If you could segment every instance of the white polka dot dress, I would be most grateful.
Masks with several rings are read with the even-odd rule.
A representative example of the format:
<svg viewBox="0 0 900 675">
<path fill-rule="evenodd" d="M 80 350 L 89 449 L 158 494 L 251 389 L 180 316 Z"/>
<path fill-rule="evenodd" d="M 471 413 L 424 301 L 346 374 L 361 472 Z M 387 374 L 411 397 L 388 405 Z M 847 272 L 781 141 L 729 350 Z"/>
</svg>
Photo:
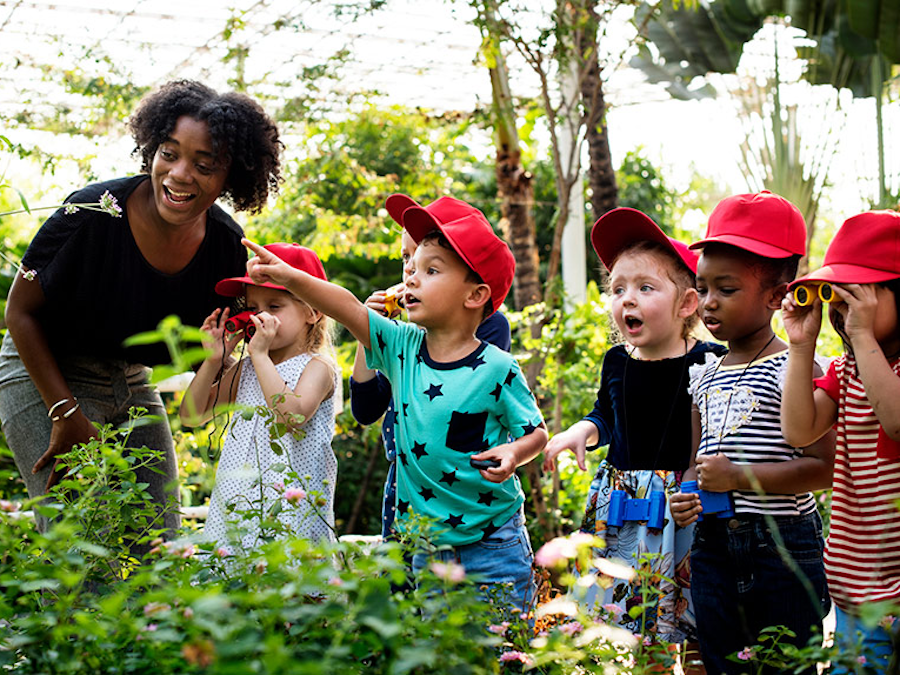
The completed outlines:
<svg viewBox="0 0 900 675">
<path fill-rule="evenodd" d="M 203 536 L 237 554 L 236 547 L 247 551 L 261 546 L 273 533 L 260 528 L 261 521 L 274 515 L 295 535 L 315 541 L 334 540 L 334 492 L 337 473 L 337 461 L 331 446 L 334 431 L 335 397 L 325 399 L 296 435 L 286 434 L 273 442 L 270 438 L 271 418 L 255 412 L 248 421 L 239 406 L 254 408 L 267 405 L 250 358 L 243 361 L 236 399 L 239 408 L 232 413 L 232 420 L 216 472 L 216 479 Z M 302 354 L 275 365 L 279 374 L 292 392 L 304 369 L 314 356 Z M 335 392 L 341 384 L 335 372 Z M 279 454 L 273 446 L 275 442 L 283 451 Z M 306 496 L 296 494 L 301 489 Z"/>
</svg>

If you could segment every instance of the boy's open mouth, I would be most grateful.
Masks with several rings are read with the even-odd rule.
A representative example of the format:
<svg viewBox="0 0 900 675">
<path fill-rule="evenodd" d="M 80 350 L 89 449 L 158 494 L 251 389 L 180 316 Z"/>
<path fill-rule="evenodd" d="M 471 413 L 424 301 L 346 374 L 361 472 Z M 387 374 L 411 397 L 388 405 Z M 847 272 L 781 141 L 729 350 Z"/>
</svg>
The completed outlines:
<svg viewBox="0 0 900 675">
<path fill-rule="evenodd" d="M 626 327 L 630 330 L 635 330 L 639 328 L 643 325 L 643 321 L 635 317 L 631 316 L 627 316 L 624 320 Z"/>
<path fill-rule="evenodd" d="M 410 308 L 419 304 L 419 300 L 414 296 L 408 293 L 404 297 L 403 305 L 409 310 Z"/>
</svg>

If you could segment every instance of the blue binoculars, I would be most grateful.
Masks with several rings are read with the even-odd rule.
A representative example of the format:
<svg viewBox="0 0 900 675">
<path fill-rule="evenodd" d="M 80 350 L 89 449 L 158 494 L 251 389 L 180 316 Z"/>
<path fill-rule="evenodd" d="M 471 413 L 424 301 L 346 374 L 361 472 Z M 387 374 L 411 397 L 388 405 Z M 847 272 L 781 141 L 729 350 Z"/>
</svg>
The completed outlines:
<svg viewBox="0 0 900 675">
<path fill-rule="evenodd" d="M 629 498 L 624 490 L 613 490 L 610 495 L 609 510 L 607 521 L 608 526 L 620 527 L 627 521 L 646 521 L 648 527 L 658 529 L 663 528 L 666 502 L 664 491 L 652 491 L 649 498 Z"/>
<path fill-rule="evenodd" d="M 711 492 L 697 488 L 697 481 L 691 480 L 688 481 L 683 481 L 681 487 L 681 492 L 687 494 L 694 493 L 699 495 L 703 511 L 699 515 L 699 520 L 703 520 L 705 515 L 714 515 L 719 518 L 729 518 L 734 516 L 734 510 L 731 492 Z"/>
</svg>

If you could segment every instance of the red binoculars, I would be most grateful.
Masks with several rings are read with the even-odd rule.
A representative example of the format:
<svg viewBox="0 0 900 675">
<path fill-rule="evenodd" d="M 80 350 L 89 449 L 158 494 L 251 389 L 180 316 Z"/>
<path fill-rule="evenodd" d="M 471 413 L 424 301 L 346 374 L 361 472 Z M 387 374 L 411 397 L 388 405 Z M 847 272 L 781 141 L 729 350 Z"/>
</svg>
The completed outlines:
<svg viewBox="0 0 900 675">
<path fill-rule="evenodd" d="M 249 311 L 245 311 L 228 318 L 225 322 L 225 329 L 230 333 L 235 333 L 244 331 L 247 339 L 252 338 L 257 328 L 252 324 L 251 317 L 256 313 Z"/>
</svg>

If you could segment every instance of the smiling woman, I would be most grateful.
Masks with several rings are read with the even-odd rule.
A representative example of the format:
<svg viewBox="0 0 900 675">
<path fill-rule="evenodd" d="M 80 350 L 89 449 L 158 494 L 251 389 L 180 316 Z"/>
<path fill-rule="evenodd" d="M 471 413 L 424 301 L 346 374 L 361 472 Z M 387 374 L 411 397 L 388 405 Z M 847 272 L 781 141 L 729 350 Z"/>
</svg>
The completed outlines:
<svg viewBox="0 0 900 675">
<path fill-rule="evenodd" d="M 179 525 L 174 449 L 162 401 L 148 384 L 148 367 L 168 360 L 164 345 L 124 347 L 122 342 L 131 335 L 154 329 L 162 318 L 175 313 L 185 324 L 199 325 L 220 302 L 213 287 L 222 278 L 243 274 L 246 257 L 238 224 L 214 202 L 222 196 L 238 210 L 259 211 L 280 182 L 280 143 L 276 126 L 257 103 L 240 93 L 220 94 L 200 83 L 178 80 L 165 85 L 142 100 L 129 123 L 142 164 L 142 174 L 87 186 L 69 196 L 67 203 L 95 202 L 107 191 L 123 208 L 120 216 L 70 208 L 60 209 L 42 225 L 23 258 L 22 273 L 16 277 L 9 294 L 6 312 L 7 333 L 0 349 L 0 423 L 31 497 L 43 494 L 60 478 L 54 470 L 59 455 L 95 436 L 95 423 L 119 425 L 127 421 L 130 407 L 141 406 L 160 419 L 132 431 L 128 445 L 160 450 L 163 464 L 136 477 L 147 484 L 160 510 L 159 525 L 171 533 Z"/>
</svg>

